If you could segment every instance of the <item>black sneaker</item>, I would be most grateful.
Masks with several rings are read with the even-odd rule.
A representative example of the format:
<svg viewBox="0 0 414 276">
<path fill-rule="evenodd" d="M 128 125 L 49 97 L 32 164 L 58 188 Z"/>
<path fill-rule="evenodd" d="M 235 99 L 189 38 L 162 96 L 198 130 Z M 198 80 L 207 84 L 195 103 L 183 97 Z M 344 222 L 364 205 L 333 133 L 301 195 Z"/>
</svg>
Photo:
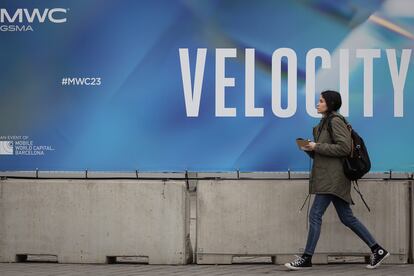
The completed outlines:
<svg viewBox="0 0 414 276">
<path fill-rule="evenodd" d="M 370 264 L 368 265 L 367 266 L 368 269 L 374 269 L 380 265 L 386 258 L 390 256 L 390 253 L 381 247 L 377 248 L 379 249 L 374 250 L 374 251 L 370 257 Z"/>
<path fill-rule="evenodd" d="M 307 257 L 303 257 L 299 256 L 296 255 L 296 259 L 292 262 L 290 263 L 286 263 L 285 265 L 288 269 L 293 270 L 298 270 L 311 268 L 312 266 L 311 258 Z"/>
</svg>

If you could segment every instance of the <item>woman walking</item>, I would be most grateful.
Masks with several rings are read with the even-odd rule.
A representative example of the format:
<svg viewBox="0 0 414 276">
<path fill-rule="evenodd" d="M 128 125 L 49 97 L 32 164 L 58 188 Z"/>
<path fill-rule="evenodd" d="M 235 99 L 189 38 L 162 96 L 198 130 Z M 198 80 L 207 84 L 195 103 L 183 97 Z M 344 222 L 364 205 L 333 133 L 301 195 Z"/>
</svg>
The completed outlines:
<svg viewBox="0 0 414 276">
<path fill-rule="evenodd" d="M 349 155 L 351 151 L 351 136 L 343 117 L 337 112 L 341 106 L 342 103 L 340 94 L 335 91 L 326 91 L 321 93 L 317 109 L 318 113 L 322 114 L 322 118 L 319 124 L 313 128 L 313 134 L 315 142 L 310 142 L 307 146 L 303 148 L 314 160 L 309 181 L 310 189 L 310 194 L 316 194 L 310 211 L 309 218 L 309 228 L 307 242 L 303 256 L 299 256 L 293 261 L 284 265 L 291 270 L 297 270 L 312 267 L 312 259 L 320 234 L 322 221 L 322 217 L 330 203 L 332 202 L 342 223 L 349 228 L 370 247 L 372 254 L 370 260 L 370 264 L 366 267 L 372 269 L 378 267 L 384 259 L 390 255 L 386 250 L 379 245 L 364 225 L 353 215 L 350 204 L 354 204 L 352 200 L 350 192 L 351 188 L 351 181 L 347 179 L 343 171 L 341 159 Z M 331 136 L 328 130 L 328 120 L 330 120 L 332 129 Z"/>
</svg>

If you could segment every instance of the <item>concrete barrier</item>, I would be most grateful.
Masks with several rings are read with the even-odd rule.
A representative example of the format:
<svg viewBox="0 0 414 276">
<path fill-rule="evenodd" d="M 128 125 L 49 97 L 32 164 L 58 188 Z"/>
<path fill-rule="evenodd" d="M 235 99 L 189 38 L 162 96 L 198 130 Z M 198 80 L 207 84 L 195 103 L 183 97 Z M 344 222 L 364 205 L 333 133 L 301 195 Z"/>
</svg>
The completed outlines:
<svg viewBox="0 0 414 276">
<path fill-rule="evenodd" d="M 20 256 L 45 254 L 56 255 L 59 263 L 105 263 L 111 261 L 116 257 L 129 256 L 147 257 L 150 264 L 186 264 L 192 256 L 189 234 L 189 198 L 185 181 L 127 180 L 52 180 L 7 179 L 0 181 L 0 262 L 17 262 Z"/>
<path fill-rule="evenodd" d="M 410 238 L 411 242 L 411 248 L 410 252 L 411 254 L 410 259 L 410 263 L 414 263 L 414 181 L 411 181 L 411 195 L 410 199 L 411 207 L 411 222 L 410 226 L 411 234 Z"/>
<path fill-rule="evenodd" d="M 303 252 L 307 236 L 307 208 L 299 212 L 308 191 L 308 180 L 199 180 L 197 188 L 197 226 L 196 249 L 198 264 L 218 264 L 231 263 L 234 256 L 271 256 L 273 261 L 280 264 L 292 259 L 294 254 L 299 254 Z M 361 180 L 360 188 L 372 210 L 368 212 L 358 195 L 353 192 L 353 198 L 356 204 L 353 208 L 354 213 L 368 228 L 380 244 L 387 248 L 392 255 L 386 262 L 391 263 L 407 263 L 409 251 L 409 188 L 410 182 L 405 180 Z M 320 238 L 313 261 L 317 263 L 326 263 L 331 259 L 338 259 L 350 256 L 360 256 L 363 262 L 370 253 L 370 249 L 349 229 L 340 222 L 332 204 L 325 214 Z"/>
</svg>

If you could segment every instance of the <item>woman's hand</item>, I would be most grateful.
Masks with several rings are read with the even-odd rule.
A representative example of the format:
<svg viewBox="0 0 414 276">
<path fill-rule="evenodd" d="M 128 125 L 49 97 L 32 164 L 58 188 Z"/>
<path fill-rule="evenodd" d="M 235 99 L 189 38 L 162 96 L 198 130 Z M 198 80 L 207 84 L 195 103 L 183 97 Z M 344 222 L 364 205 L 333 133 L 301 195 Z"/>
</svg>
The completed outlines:
<svg viewBox="0 0 414 276">
<path fill-rule="evenodd" d="M 313 151 L 315 147 L 316 143 L 315 142 L 311 142 L 306 146 L 301 147 L 302 150 L 307 151 Z"/>
</svg>

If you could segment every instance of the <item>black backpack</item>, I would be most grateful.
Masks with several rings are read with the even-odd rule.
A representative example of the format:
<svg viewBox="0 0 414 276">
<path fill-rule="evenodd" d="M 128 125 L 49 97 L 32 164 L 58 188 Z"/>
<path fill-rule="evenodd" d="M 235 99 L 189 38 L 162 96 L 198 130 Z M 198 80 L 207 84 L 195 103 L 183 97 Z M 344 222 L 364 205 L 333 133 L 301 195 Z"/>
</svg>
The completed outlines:
<svg viewBox="0 0 414 276">
<path fill-rule="evenodd" d="M 350 155 L 343 159 L 343 169 L 344 173 L 347 178 L 355 183 L 354 188 L 358 193 L 369 211 L 371 211 L 364 199 L 359 189 L 357 180 L 363 177 L 371 168 L 371 163 L 368 152 L 363 139 L 359 135 L 346 120 L 342 117 L 336 115 L 332 115 L 328 120 L 328 131 L 331 138 L 334 143 L 332 126 L 331 121 L 333 117 L 338 117 L 342 119 L 351 133 L 352 143 L 352 147 Z"/>
</svg>

